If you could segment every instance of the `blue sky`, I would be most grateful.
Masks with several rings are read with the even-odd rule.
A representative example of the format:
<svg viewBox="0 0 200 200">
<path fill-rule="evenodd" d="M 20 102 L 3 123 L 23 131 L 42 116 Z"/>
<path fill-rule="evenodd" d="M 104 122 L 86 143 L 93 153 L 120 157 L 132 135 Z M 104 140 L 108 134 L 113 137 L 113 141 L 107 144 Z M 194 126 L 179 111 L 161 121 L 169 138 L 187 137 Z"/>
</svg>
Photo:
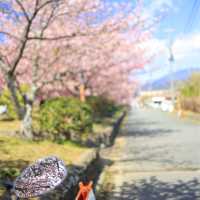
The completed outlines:
<svg viewBox="0 0 200 200">
<path fill-rule="evenodd" d="M 158 28 L 156 35 L 161 38 L 166 38 L 167 36 L 167 30 L 170 29 L 174 31 L 169 34 L 173 37 L 176 37 L 185 34 L 193 33 L 199 30 L 199 23 L 198 21 L 199 13 L 195 11 L 197 11 L 197 6 L 196 6 L 192 15 L 191 11 L 192 11 L 195 0 L 153 0 L 156 2 L 163 2 L 163 4 L 167 4 L 168 6 L 168 12 L 164 20 L 162 20 L 159 27 Z M 192 24 L 190 23 L 191 21 L 191 14 L 193 17 Z"/>
<path fill-rule="evenodd" d="M 150 79 L 156 79 L 170 73 L 170 69 L 168 61 L 169 53 L 168 48 L 170 41 L 173 41 L 172 49 L 174 53 L 175 61 L 173 65 L 173 70 L 175 71 L 183 69 L 188 69 L 188 72 L 192 68 L 200 68 L 200 19 L 199 21 L 200 14 L 200 10 L 197 5 L 193 10 L 193 7 L 195 0 L 144 0 L 145 6 L 145 11 L 150 15 L 156 12 L 161 10 L 165 10 L 165 17 L 161 20 L 159 25 L 156 28 L 155 34 L 150 42 L 149 46 L 154 48 L 149 50 L 158 54 L 150 65 L 146 66 L 144 70 L 140 72 L 138 78 L 144 81 L 150 81 Z M 200 0 L 196 1 L 200 4 Z M 191 14 L 192 9 L 194 14 Z"/>
<path fill-rule="evenodd" d="M 150 17 L 156 13 L 164 10 L 165 16 L 156 27 L 156 29 L 152 39 L 149 42 L 149 52 L 157 55 L 154 60 L 150 65 L 146 66 L 144 70 L 137 76 L 140 80 L 147 81 L 151 79 L 156 79 L 167 74 L 169 74 L 170 70 L 168 61 L 169 53 L 168 49 L 169 41 L 173 40 L 172 50 L 173 50 L 175 59 L 174 66 L 173 64 L 174 71 L 181 69 L 200 68 L 200 8 L 197 10 L 198 6 L 193 9 L 193 7 L 195 0 L 140 0 L 144 2 L 144 14 Z M 104 0 L 109 4 L 116 3 L 130 3 L 134 5 L 137 0 Z M 200 0 L 196 1 L 200 4 Z M 191 17 L 192 10 L 194 11 Z"/>
</svg>

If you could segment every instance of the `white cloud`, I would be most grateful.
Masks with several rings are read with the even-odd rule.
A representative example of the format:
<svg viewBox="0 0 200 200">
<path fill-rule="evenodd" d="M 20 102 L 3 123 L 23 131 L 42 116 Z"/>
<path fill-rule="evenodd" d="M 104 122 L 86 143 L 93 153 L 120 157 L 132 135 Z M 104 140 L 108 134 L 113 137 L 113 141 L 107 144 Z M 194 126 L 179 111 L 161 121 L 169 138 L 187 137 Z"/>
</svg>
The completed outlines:
<svg viewBox="0 0 200 200">
<path fill-rule="evenodd" d="M 154 15 L 159 13 L 162 14 L 160 13 L 165 13 L 169 11 L 169 9 L 177 10 L 176 9 L 175 5 L 173 1 L 174 0 L 151 0 L 149 4 L 144 8 L 144 16 L 147 17 L 154 16 Z M 175 0 L 177 1 L 179 0 Z"/>
<path fill-rule="evenodd" d="M 164 53 L 166 52 L 166 42 L 165 40 L 161 40 L 156 38 L 152 38 L 152 39 L 144 43 L 143 42 L 144 47 L 148 49 L 149 54 L 152 55 L 160 54 L 161 52 Z"/>
<path fill-rule="evenodd" d="M 173 4 L 174 6 L 173 1 L 174 0 L 153 0 L 151 4 L 150 5 L 150 9 L 155 10 L 159 9 L 163 7 L 169 8 L 173 8 Z"/>
<path fill-rule="evenodd" d="M 194 33 L 196 34 L 191 34 L 187 36 L 183 36 L 179 38 L 176 39 L 173 45 L 173 51 L 175 55 L 176 59 L 180 60 L 191 56 L 192 55 L 196 52 L 200 52 L 200 33 Z"/>
<path fill-rule="evenodd" d="M 194 34 L 179 36 L 174 42 L 172 46 L 172 50 L 175 58 L 174 69 L 175 71 L 179 69 L 184 69 L 192 67 L 200 67 L 200 55 L 199 57 L 200 51 L 200 32 Z M 150 65 L 146 66 L 142 73 L 137 76 L 143 82 L 149 81 L 151 78 L 155 79 L 167 74 L 170 72 L 170 69 L 168 61 L 169 57 L 169 41 L 167 40 L 163 40 L 155 38 L 154 38 L 144 44 L 147 49 L 148 47 L 148 51 L 152 56 L 152 54 L 156 55 L 155 59 L 154 60 Z"/>
<path fill-rule="evenodd" d="M 184 59 L 190 58 L 195 53 L 200 53 L 200 32 L 194 34 L 186 35 L 179 37 L 172 43 L 172 50 L 176 61 L 180 61 Z M 169 57 L 169 42 L 170 41 L 161 39 L 153 38 L 144 44 L 148 49 L 149 53 L 152 54 L 164 57 L 166 57 L 166 59 L 164 60 L 168 59 L 167 57 Z"/>
</svg>

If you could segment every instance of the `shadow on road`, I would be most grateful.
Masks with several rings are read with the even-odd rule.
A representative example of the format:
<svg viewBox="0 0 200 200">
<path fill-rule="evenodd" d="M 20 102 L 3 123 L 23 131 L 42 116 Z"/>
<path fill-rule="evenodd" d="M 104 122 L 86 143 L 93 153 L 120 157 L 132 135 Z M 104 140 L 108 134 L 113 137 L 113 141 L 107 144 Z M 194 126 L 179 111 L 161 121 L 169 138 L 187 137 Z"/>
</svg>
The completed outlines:
<svg viewBox="0 0 200 200">
<path fill-rule="evenodd" d="M 130 129 L 128 128 L 122 132 L 124 132 L 124 135 L 123 136 L 140 137 L 149 137 L 166 136 L 167 134 L 171 134 L 175 132 L 176 132 L 177 134 L 178 130 L 166 129 L 159 128 L 155 129 L 145 128 L 139 128 L 135 127 L 135 129 L 130 128 Z"/>
<path fill-rule="evenodd" d="M 163 122 L 155 121 L 150 120 L 148 121 L 142 118 L 138 118 L 133 120 L 128 120 L 125 124 L 121 131 L 123 134 L 123 136 L 140 137 L 149 137 L 166 136 L 167 134 L 171 134 L 180 132 L 180 130 L 176 129 L 173 128 L 173 129 L 166 127 L 164 123 L 163 125 Z"/>
<path fill-rule="evenodd" d="M 143 119 L 139 119 L 139 120 L 132 122 L 126 122 L 126 126 L 134 126 L 132 127 L 139 126 L 144 126 L 155 125 L 159 123 L 155 121 L 152 121 L 144 122 Z"/>
<path fill-rule="evenodd" d="M 114 192 L 112 195 L 111 193 L 112 199 L 119 200 L 195 200 L 200 199 L 200 192 L 199 190 L 200 186 L 200 182 L 196 179 L 191 180 L 187 182 L 180 181 L 174 182 L 176 183 L 171 183 L 159 181 L 156 177 L 151 177 L 150 180 L 143 179 L 135 184 L 125 183 L 121 186 L 120 193 Z"/>
</svg>

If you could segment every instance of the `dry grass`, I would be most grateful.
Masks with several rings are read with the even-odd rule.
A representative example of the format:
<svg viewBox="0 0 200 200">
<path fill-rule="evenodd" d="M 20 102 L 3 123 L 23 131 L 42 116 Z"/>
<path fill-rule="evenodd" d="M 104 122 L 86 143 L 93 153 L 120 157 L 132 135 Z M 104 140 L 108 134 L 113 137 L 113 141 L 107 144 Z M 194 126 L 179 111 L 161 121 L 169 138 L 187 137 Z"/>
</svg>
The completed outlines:
<svg viewBox="0 0 200 200">
<path fill-rule="evenodd" d="M 195 113 L 191 111 L 182 111 L 182 116 L 180 117 L 185 118 L 191 120 L 193 123 L 200 124 L 200 114 L 199 113 Z"/>
<path fill-rule="evenodd" d="M 16 121 L 0 121 L 0 132 L 10 132 L 8 131 L 12 132 L 15 132 L 20 130 L 20 128 L 21 122 L 18 120 L 14 120 Z"/>
<path fill-rule="evenodd" d="M 199 113 L 200 115 L 200 97 L 185 97 L 181 99 L 181 108 L 185 110 L 193 112 L 198 114 Z"/>
</svg>

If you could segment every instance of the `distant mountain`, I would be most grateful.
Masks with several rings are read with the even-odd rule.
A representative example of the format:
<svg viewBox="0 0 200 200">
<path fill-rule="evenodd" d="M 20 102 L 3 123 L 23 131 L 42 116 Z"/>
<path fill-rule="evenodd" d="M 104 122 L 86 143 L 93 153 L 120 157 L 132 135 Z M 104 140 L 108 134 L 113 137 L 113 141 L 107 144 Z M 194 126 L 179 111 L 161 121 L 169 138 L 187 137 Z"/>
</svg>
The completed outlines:
<svg viewBox="0 0 200 200">
<path fill-rule="evenodd" d="M 142 90 L 147 90 L 151 88 L 152 90 L 156 90 L 167 89 L 170 87 L 170 83 L 171 79 L 170 80 L 171 76 L 175 82 L 183 81 L 189 78 L 190 75 L 195 72 L 199 72 L 200 74 L 200 68 L 192 68 L 190 69 L 186 69 L 175 72 L 171 75 L 171 74 L 166 75 L 150 83 L 151 82 L 149 82 L 143 86 Z"/>
</svg>

